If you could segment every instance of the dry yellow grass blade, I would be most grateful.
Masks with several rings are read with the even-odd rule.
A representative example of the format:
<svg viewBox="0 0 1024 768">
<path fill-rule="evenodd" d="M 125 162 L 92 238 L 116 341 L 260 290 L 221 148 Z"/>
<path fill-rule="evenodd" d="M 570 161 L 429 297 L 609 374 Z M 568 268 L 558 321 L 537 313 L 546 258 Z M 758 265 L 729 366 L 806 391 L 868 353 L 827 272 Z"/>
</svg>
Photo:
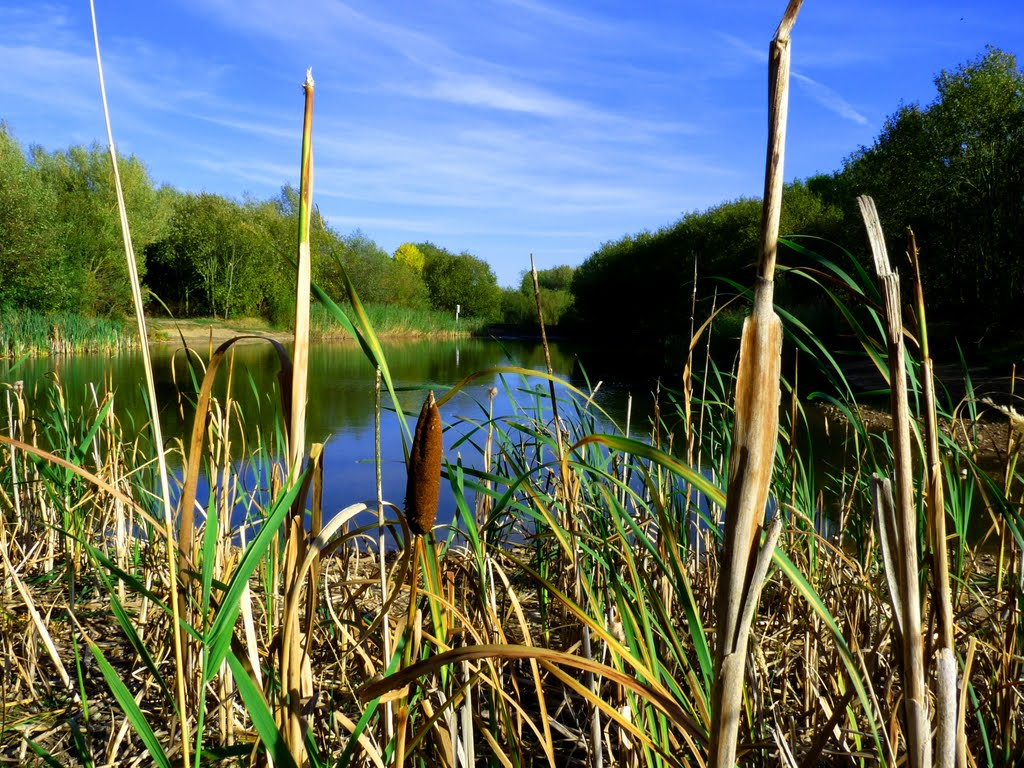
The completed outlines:
<svg viewBox="0 0 1024 768">
<path fill-rule="evenodd" d="M 9 559 L 5 549 L 0 549 L 0 557 L 6 570 L 6 576 L 10 578 L 21 596 L 26 609 L 39 636 L 61 679 L 66 691 L 78 702 L 79 696 L 61 659 L 59 653 L 46 625 L 38 611 L 30 593 L 18 575 L 13 565 Z"/>
<path fill-rule="evenodd" d="M 29 443 L 0 434 L 0 444 L 5 444 L 24 452 L 35 456 L 52 465 L 59 466 L 72 472 L 127 506 L 136 514 L 162 532 L 161 528 L 162 522 L 151 516 L 144 508 L 118 488 L 84 468 L 74 464 L 59 456 Z"/>
<path fill-rule="evenodd" d="M 487 644 L 448 650 L 398 671 L 381 680 L 369 683 L 360 692 L 361 701 L 368 702 L 410 685 L 448 665 L 463 661 L 506 659 L 536 660 L 595 674 L 634 692 L 659 709 L 677 729 L 698 744 L 704 744 L 706 734 L 665 688 L 655 683 L 645 683 L 633 675 L 596 661 L 589 660 L 569 653 L 531 646 L 495 644 Z"/>
<path fill-rule="evenodd" d="M 106 94 L 99 40 L 98 26 L 94 0 L 90 0 L 90 10 L 101 98 L 106 128 L 123 243 L 131 286 L 133 304 L 139 335 L 150 415 L 150 423 L 153 434 L 153 444 L 157 460 L 161 502 L 164 515 L 163 526 L 167 542 L 168 577 L 171 585 L 170 600 L 174 623 L 172 630 L 176 671 L 176 691 L 181 719 L 182 733 L 181 744 L 183 765 L 189 764 L 190 726 L 187 715 L 186 676 L 184 657 L 184 638 L 182 632 L 182 612 L 176 588 L 177 574 L 173 543 L 174 539 L 174 517 L 170 499 L 170 485 L 152 363 L 150 356 L 140 279 L 132 242 Z"/>
</svg>

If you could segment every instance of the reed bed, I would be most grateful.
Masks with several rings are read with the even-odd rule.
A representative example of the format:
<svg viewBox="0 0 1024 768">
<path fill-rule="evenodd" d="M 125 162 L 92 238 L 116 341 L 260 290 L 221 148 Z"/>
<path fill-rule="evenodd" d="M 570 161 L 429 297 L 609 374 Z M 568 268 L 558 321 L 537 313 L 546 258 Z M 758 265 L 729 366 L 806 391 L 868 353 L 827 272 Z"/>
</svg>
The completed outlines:
<svg viewBox="0 0 1024 768">
<path fill-rule="evenodd" d="M 396 419 L 409 457 L 407 500 L 352 499 L 340 510 L 324 510 L 322 447 L 304 441 L 306 307 L 299 301 L 295 358 L 272 340 L 281 368 L 277 425 L 252 441 L 236 401 L 230 340 L 217 349 L 202 375 L 189 442 L 164 445 L 157 424 L 127 440 L 113 395 L 97 383 L 90 406 L 72 412 L 58 380 L 35 412 L 13 381 L 0 388 L 0 640 L 3 650 L 0 756 L 18 765 L 535 766 L 921 765 L 931 750 L 947 765 L 1013 765 L 1024 751 L 1020 689 L 1024 555 L 1019 417 L 1005 404 L 1010 436 L 998 474 L 983 469 L 978 427 L 985 408 L 965 372 L 966 398 L 953 403 L 933 388 L 922 294 L 913 328 L 899 327 L 892 271 L 879 267 L 880 288 L 851 255 L 843 264 L 816 257 L 802 242 L 788 243 L 817 265 L 789 273 L 834 301 L 894 396 L 897 436 L 869 425 L 843 368 L 810 330 L 770 301 L 776 249 L 768 202 L 762 262 L 737 372 L 719 369 L 710 355 L 690 354 L 680 388 L 657 387 L 651 423 L 619 426 L 593 402 L 597 385 L 581 390 L 546 373 L 508 366 L 475 373 L 446 391 L 430 393 L 418 420 L 403 411 L 373 321 L 344 273 L 346 310 L 307 279 L 308 240 L 299 232 L 298 293 L 309 295 L 358 343 L 375 368 L 376 420 Z M 805 405 L 810 397 L 830 403 L 842 458 L 819 472 Z M 451 397 L 481 375 L 498 382 L 474 414 L 450 414 Z M 312 186 L 312 77 L 307 78 L 301 197 L 308 212 Z M 181 462 L 171 493 L 161 490 L 161 461 L 169 451 Z M 453 523 L 436 524 L 439 484 L 452 488 Z M 772 48 L 785 47 L 799 2 L 792 2 Z M 831 386 L 803 394 L 798 383 L 810 368 Z M 693 353 L 710 337 L 714 320 L 694 332 Z M 893 472 L 898 491 L 891 505 L 880 490 Z M 226 395 L 214 397 L 213 381 L 227 378 Z M 792 364 L 779 346 L 800 350 Z"/>
<path fill-rule="evenodd" d="M 29 309 L 0 308 L 0 358 L 4 357 L 16 359 L 26 356 L 47 355 L 62 355 L 85 352 L 99 352 L 108 353 L 138 347 L 138 337 L 133 328 L 123 320 L 112 318 L 87 318 L 73 313 L 51 312 L 41 312 Z"/>
<path fill-rule="evenodd" d="M 301 559 L 282 546 L 295 499 L 323 468 L 311 461 L 297 487 L 286 482 L 283 430 L 240 448 L 245 417 L 230 399 L 210 399 L 198 452 L 174 447 L 185 467 L 198 466 L 213 483 L 193 505 L 195 541 L 175 586 L 168 578 L 151 445 L 125 440 L 112 397 L 99 388 L 92 406 L 69 413 L 59 382 L 34 414 L 17 387 L 4 386 L 0 477 L 4 594 L 0 636 L 11 661 L 4 671 L 3 755 L 24 764 L 174 764 L 181 749 L 168 597 L 172 589 L 184 590 L 191 663 L 191 754 L 230 765 L 266 755 L 283 765 L 393 765 L 401 729 L 405 765 L 588 765 L 599 751 L 607 765 L 703 765 L 709 760 L 718 584 L 721 577 L 719 510 L 724 509 L 732 430 L 732 375 L 709 365 L 683 390 L 660 389 L 656 420 L 633 438 L 614 426 L 584 391 L 553 402 L 544 374 L 504 368 L 493 396 L 474 416 L 443 421 L 462 436 L 445 459 L 442 478 L 454 491 L 456 523 L 447 528 L 418 523 L 422 546 L 395 506 L 385 504 L 384 526 L 361 514 L 369 505 L 358 502 L 326 519 L 319 534 L 292 528 L 307 546 Z M 892 466 L 892 439 L 860 420 L 857 397 L 827 396 L 843 414 L 831 428 L 844 436 L 847 459 L 824 477 L 812 470 L 813 448 L 794 450 L 807 428 L 803 400 L 787 375 L 769 496 L 782 530 L 751 633 L 737 745 L 740 763 L 891 765 L 902 759 L 906 744 L 900 646 L 872 503 L 870 473 Z M 952 590 L 953 631 L 962 696 L 958 716 L 966 756 L 978 765 L 1010 765 L 1020 750 L 1019 660 L 1020 476 L 1011 462 L 999 478 L 978 468 L 977 400 L 938 404 Z M 297 661 L 309 681 L 297 712 L 301 739 L 296 753 L 286 749 L 276 716 L 285 607 L 290 602 L 307 637 Z M 920 402 L 921 367 L 908 353 L 910 404 Z M 992 531 L 981 543 L 966 537 L 979 514 Z M 703 460 L 693 468 L 677 454 L 692 440 Z M 295 574 L 309 574 L 311 551 L 321 555 L 315 588 Z M 863 338 L 887 375 L 881 336 Z M 929 597 L 920 603 L 926 627 L 933 625 L 937 604 Z M 494 400 L 509 398 L 512 415 L 494 419 Z M 837 535 L 823 535 L 822 517 L 843 522 Z M 869 318 L 878 289 L 860 286 Z M 532 392 L 531 407 L 515 406 L 517 389 Z M 921 636 L 928 670 L 936 640 Z M 354 328 L 372 352 L 372 326 Z M 308 522 L 318 510 L 312 493 L 303 513 Z M 218 375 L 233 378 L 227 349 Z M 441 415 L 457 387 L 437 397 Z M 403 728 L 387 727 L 387 702 Z M 789 338 L 806 344 L 800 328 L 786 327 Z"/>
<path fill-rule="evenodd" d="M 457 322 L 453 316 L 436 310 L 411 308 L 391 305 L 366 305 L 365 311 L 378 336 L 450 338 L 477 334 L 485 329 L 486 323 L 478 319 L 461 317 Z M 349 338 L 347 331 L 332 315 L 319 306 L 314 306 L 311 315 L 311 332 L 316 338 L 325 339 L 340 337 Z M 350 307 L 345 307 L 346 313 L 351 318 Z"/>
</svg>

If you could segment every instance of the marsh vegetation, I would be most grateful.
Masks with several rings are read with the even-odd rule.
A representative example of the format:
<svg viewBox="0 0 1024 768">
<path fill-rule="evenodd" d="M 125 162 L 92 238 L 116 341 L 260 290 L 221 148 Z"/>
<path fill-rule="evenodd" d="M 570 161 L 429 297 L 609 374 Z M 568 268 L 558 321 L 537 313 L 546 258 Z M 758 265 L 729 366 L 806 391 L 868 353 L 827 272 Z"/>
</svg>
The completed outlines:
<svg viewBox="0 0 1024 768">
<path fill-rule="evenodd" d="M 887 387 L 892 429 L 873 429 L 861 415 L 860 396 L 824 339 L 773 295 L 781 211 L 790 35 L 800 2 L 792 0 L 770 48 L 770 139 L 755 288 L 740 294 L 748 306 L 737 365 L 719 367 L 709 347 L 721 315 L 693 316 L 678 386 L 657 388 L 646 424 L 612 418 L 595 403 L 596 381 L 576 387 L 543 369 L 495 366 L 408 401 L 346 267 L 328 289 L 316 284 L 310 185 L 313 83 L 307 76 L 300 191 L 295 196 L 298 243 L 292 350 L 268 340 L 281 375 L 263 394 L 272 418 L 266 428 L 232 393 L 251 384 L 232 363 L 233 341 L 220 345 L 175 394 L 195 413 L 190 431 L 165 438 L 148 348 L 143 346 L 147 415 L 143 427 L 118 422 L 110 391 L 96 381 L 91 404 L 71 408 L 58 381 L 44 403 L 29 403 L 21 386 L 4 381 L 0 441 L 0 638 L 5 650 L 0 746 L 7 760 L 25 765 L 525 766 L 886 765 L 1013 765 L 1022 751 L 1021 667 L 1024 487 L 1017 461 L 1024 432 L 1009 392 L 986 406 L 964 367 L 963 398 L 935 386 L 926 315 L 927 270 L 912 236 L 905 243 L 907 317 L 874 200 L 857 200 L 871 246 L 871 272 L 846 250 L 823 254 L 792 238 L 786 241 L 804 260 L 785 279 L 835 313 Z M 325 511 L 322 491 L 336 467 L 308 427 L 310 295 L 360 345 L 373 402 L 375 494 Z M 815 472 L 814 443 L 806 441 L 808 398 L 829 403 L 844 451 L 828 473 Z M 998 468 L 980 466 L 985 418 L 1008 422 Z M 467 411 L 453 412 L 453 400 L 483 376 L 494 385 Z M 126 233 L 134 311 L 144 330 L 142 294 Z M 385 497 L 383 474 L 400 473 L 405 499 Z M 405 466 L 383 462 L 386 422 Z M 438 515 L 440 484 L 450 489 L 451 523 Z M 541 330 L 545 305 L 538 275 L 530 275 Z M 809 393 L 801 383 L 812 373 L 824 385 Z"/>
</svg>

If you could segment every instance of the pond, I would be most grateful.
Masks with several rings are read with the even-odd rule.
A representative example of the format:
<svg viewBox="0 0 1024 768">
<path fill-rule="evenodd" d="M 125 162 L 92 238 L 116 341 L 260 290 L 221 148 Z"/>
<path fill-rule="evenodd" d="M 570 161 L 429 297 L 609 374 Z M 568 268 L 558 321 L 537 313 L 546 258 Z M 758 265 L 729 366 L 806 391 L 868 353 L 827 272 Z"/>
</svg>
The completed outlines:
<svg viewBox="0 0 1024 768">
<path fill-rule="evenodd" d="M 535 341 L 462 339 L 385 342 L 385 355 L 402 407 L 413 425 L 429 388 L 439 396 L 472 373 L 487 372 L 461 388 L 443 408 L 446 456 L 452 464 L 462 458 L 468 467 L 479 461 L 479 450 L 459 442 L 472 425 L 486 420 L 491 388 L 500 390 L 494 401 L 494 417 L 501 417 L 535 403 L 539 394 L 547 398 L 547 379 L 487 371 L 500 365 L 540 371 L 546 370 L 542 346 Z M 307 441 L 325 443 L 324 517 L 351 504 L 376 498 L 374 370 L 357 344 L 349 342 L 315 343 L 310 353 Z M 47 382 L 57 378 L 61 382 L 71 415 L 108 391 L 114 392 L 115 412 L 129 440 L 148 422 L 141 353 L 134 351 L 113 355 L 84 355 L 26 360 L 4 375 L 4 381 L 21 380 L 37 405 L 53 394 Z M 238 461 L 250 454 L 257 441 L 279 429 L 278 357 L 269 343 L 235 344 L 232 362 L 221 365 L 216 392 L 223 400 L 230 378 L 231 396 L 239 405 L 232 426 L 232 455 Z M 191 370 L 182 349 L 160 344 L 152 349 L 165 443 L 187 442 L 192 422 L 192 404 L 203 367 Z M 406 483 L 401 430 L 385 390 L 381 438 L 383 498 L 401 507 Z M 550 349 L 554 375 L 587 393 L 591 390 L 579 361 L 590 349 L 574 343 L 552 342 Z M 596 383 L 595 403 L 608 413 L 600 418 L 610 430 L 612 419 L 624 426 L 628 386 L 619 382 Z M 439 522 L 450 520 L 455 506 L 444 482 Z M 241 473 L 243 483 L 267 482 L 247 468 Z M 634 423 L 648 425 L 638 406 L 634 410 Z M 637 399 L 649 404 L 651 395 L 640 393 Z M 567 393 L 558 387 L 559 398 Z"/>
<path fill-rule="evenodd" d="M 479 469 L 483 431 L 466 442 L 465 435 L 487 419 L 490 389 L 497 388 L 493 415 L 497 420 L 542 402 L 549 419 L 548 384 L 543 377 L 493 372 L 499 366 L 545 371 L 543 347 L 535 340 L 447 339 L 385 342 L 385 356 L 402 406 L 412 427 L 429 388 L 439 397 L 471 374 L 485 372 L 464 386 L 442 407 L 447 461 Z M 306 441 L 324 443 L 324 515 L 329 517 L 347 505 L 376 499 L 374 419 L 374 370 L 357 344 L 350 342 L 317 343 L 311 348 Z M 37 405 L 54 391 L 46 383 L 56 377 L 61 382 L 73 422 L 81 406 L 114 391 L 115 412 L 129 441 L 147 424 L 141 354 L 136 351 L 113 355 L 83 355 L 23 360 L 12 370 L 5 365 L 2 381 L 23 380 Z M 599 431 L 622 432 L 627 424 L 627 399 L 632 393 L 631 434 L 642 439 L 649 433 L 653 407 L 653 383 L 643 376 L 643 366 L 633 364 L 628 350 L 557 341 L 550 344 L 553 372 L 570 386 L 589 394 L 593 385 Z M 231 435 L 231 450 L 242 485 L 250 489 L 268 485 L 265 469 L 248 460 L 258 443 L 280 430 L 277 354 L 268 343 L 236 344 L 230 365 L 221 365 L 216 391 L 222 403 L 230 380 L 232 399 L 237 402 Z M 192 405 L 204 362 L 191 371 L 182 349 L 169 344 L 154 346 L 154 365 L 165 441 L 172 445 L 187 442 L 192 422 Z M 798 450 L 809 459 L 816 488 L 829 486 L 829 476 L 850 462 L 845 432 L 830 423 L 827 413 L 809 403 L 797 434 Z M 384 392 L 381 441 L 383 498 L 401 508 L 404 502 L 406 478 L 402 434 L 389 397 Z M 456 508 L 449 484 L 443 481 L 438 523 L 450 522 Z M 818 505 L 818 513 L 838 521 L 836 491 L 829 489 Z M 170 453 L 171 466 L 180 471 L 180 452 Z M 589 379 L 583 371 L 599 371 L 604 380 Z M 557 387 L 559 398 L 567 394 L 564 387 Z"/>
</svg>

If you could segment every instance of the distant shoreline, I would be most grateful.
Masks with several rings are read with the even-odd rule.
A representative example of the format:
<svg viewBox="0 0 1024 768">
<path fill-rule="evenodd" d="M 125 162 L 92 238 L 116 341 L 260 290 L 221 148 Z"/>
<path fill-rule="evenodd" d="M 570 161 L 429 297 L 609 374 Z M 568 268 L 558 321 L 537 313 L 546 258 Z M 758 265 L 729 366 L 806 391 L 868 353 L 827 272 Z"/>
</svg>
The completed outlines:
<svg viewBox="0 0 1024 768">
<path fill-rule="evenodd" d="M 241 336 L 256 336 L 289 344 L 293 339 L 293 331 L 271 327 L 266 321 L 259 318 L 225 319 L 203 318 L 176 319 L 168 318 L 147 318 L 147 333 L 151 344 L 181 345 L 182 341 L 190 347 L 203 349 L 211 345 L 215 348 L 229 339 Z M 449 330 L 434 332 L 418 330 L 406 327 L 398 331 L 384 329 L 376 331 L 381 338 L 425 339 L 430 338 L 451 338 L 457 335 L 472 336 L 468 333 L 454 334 Z M 347 342 L 354 340 L 339 327 L 335 332 L 327 335 L 314 331 L 311 338 L 315 341 Z M 258 338 L 244 338 L 237 343 L 243 344 L 260 343 Z"/>
</svg>

